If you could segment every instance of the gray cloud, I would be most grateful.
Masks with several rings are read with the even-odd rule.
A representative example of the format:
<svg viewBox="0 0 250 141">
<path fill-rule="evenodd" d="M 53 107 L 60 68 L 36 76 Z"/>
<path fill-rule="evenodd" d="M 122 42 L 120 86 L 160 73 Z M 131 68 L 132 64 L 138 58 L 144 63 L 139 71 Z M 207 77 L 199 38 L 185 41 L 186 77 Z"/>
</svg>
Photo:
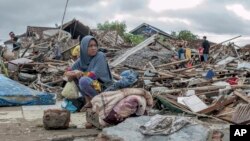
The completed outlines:
<svg viewBox="0 0 250 141">
<path fill-rule="evenodd" d="M 149 1 L 147 0 L 114 0 L 114 3 L 112 3 L 112 8 L 110 9 L 118 9 L 119 11 L 126 12 L 130 12 L 137 11 L 141 9 L 145 9 L 147 6 Z"/>
<path fill-rule="evenodd" d="M 1 20 L 0 29 L 0 38 L 4 38 L 4 39 L 8 38 L 8 35 L 9 31 L 13 31 L 19 34 L 25 32 L 26 28 L 26 26 L 30 25 L 37 26 L 55 26 L 55 23 L 61 24 L 61 21 L 66 0 L 52 0 L 54 1 L 48 0 L 39 1 L 35 0 L 24 0 L 20 1 L 12 0 L 1 0 L 0 3 L 0 16 Z M 91 7 L 97 1 L 81 0 L 75 1 L 70 0 L 69 3 L 68 11 L 77 7 L 85 8 L 86 7 Z M 76 13 L 72 12 L 68 12 L 65 20 L 69 20 L 77 16 L 77 15 L 81 14 L 80 12 Z"/>
<path fill-rule="evenodd" d="M 183 29 L 187 29 L 199 33 L 226 34 L 237 35 L 241 34 L 245 35 L 249 35 L 250 31 L 248 27 L 249 22 L 239 17 L 234 12 L 226 10 L 225 6 L 231 4 L 242 4 L 246 9 L 250 9 L 250 1 L 244 0 L 206 0 L 197 7 L 190 9 L 167 10 L 160 13 L 156 13 L 147 7 L 149 0 L 108 0 L 109 4 L 105 7 L 98 3 L 103 0 L 70 0 L 69 3 L 65 20 L 66 21 L 76 18 L 92 28 L 96 26 L 97 23 L 113 19 L 116 14 L 122 14 L 131 15 L 125 19 L 129 29 L 133 28 L 144 22 L 151 24 L 166 31 L 178 31 Z M 28 25 L 39 26 L 54 26 L 55 23 L 60 24 L 66 0 L 45 0 L 41 1 L 35 0 L 0 0 L 0 16 L 1 20 L 0 29 L 0 39 L 7 39 L 9 31 L 13 31 L 19 34 L 23 33 Z M 189 25 L 177 20 L 171 21 L 158 21 L 159 17 L 173 18 L 182 20 L 184 19 L 189 21 L 192 23 Z"/>
<path fill-rule="evenodd" d="M 193 9 L 187 10 L 179 10 L 178 13 L 175 11 L 168 11 L 168 14 L 174 17 L 186 18 L 193 22 L 195 26 L 191 27 L 191 28 L 198 31 L 209 32 L 220 34 L 234 34 L 238 32 L 238 33 L 249 34 L 250 32 L 249 28 L 247 28 L 248 22 L 242 19 L 233 13 L 227 10 L 225 7 L 227 4 L 231 4 L 231 2 L 225 3 L 225 1 L 222 1 L 222 3 L 210 1 L 206 1 L 208 2 L 204 3 Z"/>
</svg>

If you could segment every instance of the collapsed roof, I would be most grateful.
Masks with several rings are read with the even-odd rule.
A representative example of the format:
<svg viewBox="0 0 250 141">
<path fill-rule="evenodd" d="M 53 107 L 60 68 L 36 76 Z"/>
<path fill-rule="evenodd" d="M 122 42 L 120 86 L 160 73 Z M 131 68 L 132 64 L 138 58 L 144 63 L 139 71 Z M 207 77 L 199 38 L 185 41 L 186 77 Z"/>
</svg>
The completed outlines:
<svg viewBox="0 0 250 141">
<path fill-rule="evenodd" d="M 164 36 L 170 38 L 174 38 L 169 34 L 160 29 L 146 23 L 143 23 L 137 27 L 129 32 L 132 34 L 137 35 L 141 35 L 152 36 L 153 34 L 157 34 L 157 33 Z"/>
<path fill-rule="evenodd" d="M 65 31 L 69 32 L 72 36 L 72 39 L 76 39 L 80 38 L 80 41 L 84 36 L 92 34 L 91 33 L 91 31 L 89 27 L 83 24 L 79 21 L 75 19 L 72 20 L 64 24 L 63 25 L 62 29 Z"/>
</svg>

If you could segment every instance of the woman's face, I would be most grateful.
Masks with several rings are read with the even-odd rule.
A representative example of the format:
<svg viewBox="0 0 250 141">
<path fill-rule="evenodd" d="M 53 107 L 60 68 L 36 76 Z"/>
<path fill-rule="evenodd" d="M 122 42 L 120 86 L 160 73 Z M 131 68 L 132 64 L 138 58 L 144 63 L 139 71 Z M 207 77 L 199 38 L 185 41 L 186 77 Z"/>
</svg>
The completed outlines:
<svg viewBox="0 0 250 141">
<path fill-rule="evenodd" d="M 97 53 L 97 48 L 98 50 L 97 45 L 97 44 L 95 40 L 90 40 L 88 48 L 88 55 L 91 56 L 95 56 Z"/>
</svg>

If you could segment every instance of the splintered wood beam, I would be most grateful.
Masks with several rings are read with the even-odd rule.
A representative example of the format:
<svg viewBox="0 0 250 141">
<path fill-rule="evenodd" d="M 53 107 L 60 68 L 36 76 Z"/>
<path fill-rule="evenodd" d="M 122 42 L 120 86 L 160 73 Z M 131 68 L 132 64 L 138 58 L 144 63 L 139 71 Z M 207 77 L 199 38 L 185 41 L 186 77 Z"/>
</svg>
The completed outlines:
<svg viewBox="0 0 250 141">
<path fill-rule="evenodd" d="M 156 35 L 154 35 L 152 36 L 136 46 L 132 48 L 125 53 L 123 54 L 115 60 L 112 62 L 110 64 L 111 67 L 115 67 L 124 61 L 131 55 L 142 49 L 152 43 L 156 41 L 155 40 Z"/>
<path fill-rule="evenodd" d="M 238 98 L 234 96 L 234 97 L 229 98 L 225 100 L 219 101 L 211 105 L 207 108 L 203 110 L 198 112 L 199 113 L 203 114 L 207 114 L 221 108 L 223 108 L 223 107 L 232 103 Z"/>
<path fill-rule="evenodd" d="M 194 66 L 193 66 L 189 68 L 183 68 L 175 70 L 171 70 L 171 72 L 175 73 L 188 70 L 201 66 L 201 64 L 198 65 Z"/>
<path fill-rule="evenodd" d="M 247 96 L 238 91 L 234 91 L 234 94 L 243 100 L 248 103 L 250 103 L 250 101 Z"/>
<path fill-rule="evenodd" d="M 231 87 L 234 89 L 240 89 L 238 88 L 246 89 L 250 88 L 250 85 L 232 85 Z"/>
<path fill-rule="evenodd" d="M 202 91 L 209 90 L 214 91 L 212 90 L 223 89 L 227 87 L 225 86 L 205 86 L 203 87 L 186 88 L 178 89 L 173 89 L 162 92 L 160 93 L 164 95 L 164 94 L 177 93 L 188 90 L 195 90 Z"/>
<path fill-rule="evenodd" d="M 216 91 L 212 91 L 200 93 L 195 94 L 198 96 L 205 95 L 212 95 L 217 94 L 218 96 L 219 92 L 218 90 L 214 90 Z"/>
<path fill-rule="evenodd" d="M 155 67 L 156 68 L 160 68 L 169 66 L 173 65 L 178 64 L 189 61 L 189 59 L 184 59 L 186 60 L 177 61 L 165 64 L 160 65 Z"/>
</svg>

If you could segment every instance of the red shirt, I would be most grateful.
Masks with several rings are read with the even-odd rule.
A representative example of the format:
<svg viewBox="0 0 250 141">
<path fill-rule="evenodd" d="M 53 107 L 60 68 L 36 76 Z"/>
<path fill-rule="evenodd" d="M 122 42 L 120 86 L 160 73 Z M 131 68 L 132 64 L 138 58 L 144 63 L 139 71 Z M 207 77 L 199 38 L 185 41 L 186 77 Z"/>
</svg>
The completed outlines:
<svg viewBox="0 0 250 141">
<path fill-rule="evenodd" d="M 201 47 L 198 48 L 199 55 L 203 55 L 203 50 L 205 50 Z"/>
</svg>

